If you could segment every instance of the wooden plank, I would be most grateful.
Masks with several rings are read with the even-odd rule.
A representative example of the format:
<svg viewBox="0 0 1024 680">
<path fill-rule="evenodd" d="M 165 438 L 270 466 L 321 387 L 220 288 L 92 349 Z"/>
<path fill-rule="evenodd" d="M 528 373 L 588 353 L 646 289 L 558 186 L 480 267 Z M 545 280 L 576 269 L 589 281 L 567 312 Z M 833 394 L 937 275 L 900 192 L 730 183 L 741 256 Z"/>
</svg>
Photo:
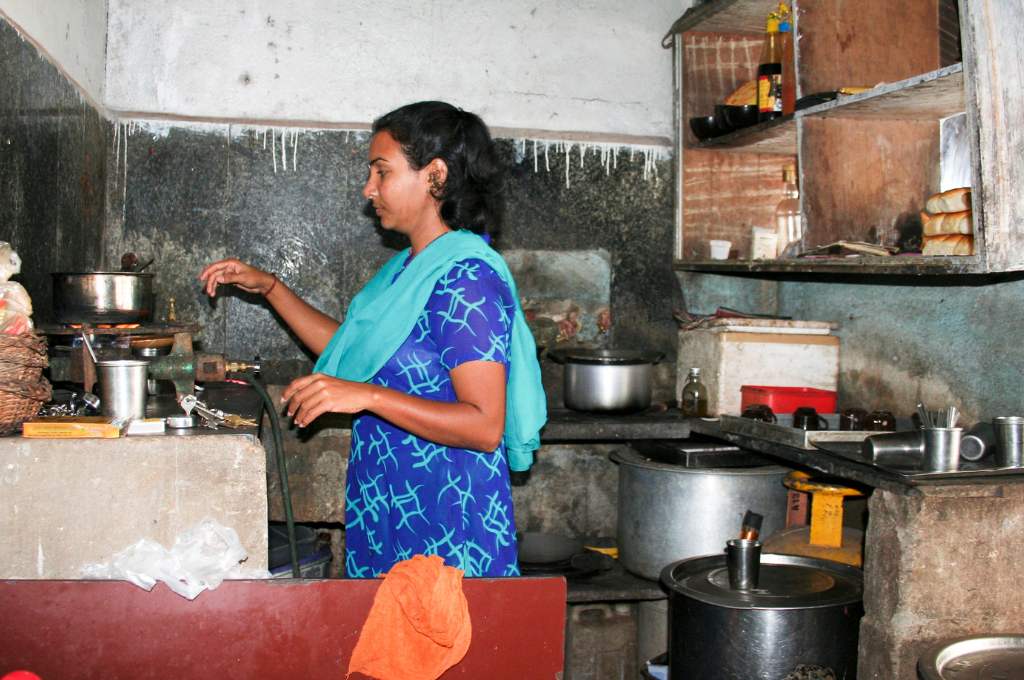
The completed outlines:
<svg viewBox="0 0 1024 680">
<path fill-rule="evenodd" d="M 905 2 L 893 2 L 889 0 L 806 0 L 799 3 L 797 22 L 799 34 L 799 91 L 803 94 L 836 90 L 846 86 L 872 86 L 880 82 L 894 82 L 940 68 L 938 28 L 938 0 L 916 0 Z"/>
<path fill-rule="evenodd" d="M 707 256 L 708 241 L 712 239 L 731 240 L 734 253 L 744 257 L 750 254 L 751 226 L 774 226 L 774 209 L 783 196 L 782 170 L 785 164 L 796 162 L 792 156 L 744 153 L 728 153 L 699 149 L 687 149 L 683 180 L 683 216 L 682 253 L 684 258 L 701 258 Z"/>
<path fill-rule="evenodd" d="M 749 153 L 765 153 L 795 155 L 797 147 L 797 136 L 795 118 L 790 116 L 762 123 L 702 142 L 697 147 Z"/>
<path fill-rule="evenodd" d="M 663 44 L 667 47 L 666 43 L 672 34 L 694 31 L 763 35 L 767 16 L 777 7 L 777 0 L 713 0 L 690 8 L 673 24 Z"/>
<path fill-rule="evenodd" d="M 736 259 L 723 261 L 706 259 L 676 260 L 673 265 L 674 270 L 717 273 L 752 273 L 870 275 L 945 276 L 952 274 L 964 274 L 985 273 L 984 260 L 980 256 L 958 257 L 924 257 L 910 256 L 880 257 L 859 256 L 855 257 L 804 259 L 759 260 Z"/>
<path fill-rule="evenodd" d="M 979 242 L 991 271 L 1024 270 L 1024 230 L 1019 225 L 1024 215 L 1024 122 L 1024 63 L 1020 56 L 1024 43 L 1024 2 L 971 2 L 961 0 L 960 16 L 964 39 L 965 67 L 970 76 L 967 80 L 968 124 L 971 139 L 978 139 L 977 151 L 974 155 L 973 205 L 977 247 Z"/>
<path fill-rule="evenodd" d="M 275 581 L 229 581 L 189 602 L 159 583 L 151 593 L 127 582 L 30 580 L 0 581 L 0 608 L 5 632 L 0 638 L 0 673 L 19 668 L 31 670 L 46 680 L 245 679 L 342 678 L 381 580 L 374 579 L 287 580 Z M 472 641 L 465 658 L 442 675 L 443 679 L 491 677 L 500 668 L 500 678 L 555 678 L 562 672 L 566 590 L 564 578 L 464 579 L 463 584 L 472 623 Z"/>
<path fill-rule="evenodd" d="M 854 120 L 812 117 L 802 120 L 801 153 L 801 177 L 802 205 L 805 223 L 814 227 L 805 229 L 805 248 L 812 248 L 840 240 L 849 240 L 892 245 L 900 243 L 907 234 L 920 233 L 919 213 L 929 195 L 937 191 L 939 183 L 939 127 L 937 122 Z"/>
<path fill-rule="evenodd" d="M 800 111 L 798 117 L 820 117 L 873 119 L 937 120 L 965 111 L 963 67 L 961 63 L 949 66 L 893 83 L 886 83 L 859 94 L 846 96 Z"/>
</svg>

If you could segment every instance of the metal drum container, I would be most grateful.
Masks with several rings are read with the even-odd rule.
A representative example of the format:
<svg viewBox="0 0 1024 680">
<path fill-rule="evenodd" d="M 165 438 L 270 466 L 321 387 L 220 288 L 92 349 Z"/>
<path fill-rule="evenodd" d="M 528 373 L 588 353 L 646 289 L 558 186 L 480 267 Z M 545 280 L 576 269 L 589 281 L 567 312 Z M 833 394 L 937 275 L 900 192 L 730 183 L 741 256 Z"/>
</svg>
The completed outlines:
<svg viewBox="0 0 1024 680">
<path fill-rule="evenodd" d="M 52 273 L 53 299 L 53 308 L 56 321 L 60 323 L 138 323 L 152 319 L 154 305 L 153 274 L 125 272 L 89 272 L 85 273 Z"/>
<path fill-rule="evenodd" d="M 830 669 L 835 678 L 855 678 L 859 622 L 863 614 L 861 570 L 835 562 L 798 556 L 769 554 L 762 555 L 758 588 L 744 591 L 730 589 L 725 554 L 682 560 L 664 568 L 660 581 L 669 591 L 669 664 L 671 680 L 692 680 L 710 678 L 725 680 L 779 680 L 801 667 L 801 671 L 825 674 Z"/>
<path fill-rule="evenodd" d="M 762 459 L 734 447 L 696 443 L 686 445 L 679 458 L 679 463 L 666 462 L 667 456 L 656 460 L 629 449 L 619 449 L 610 458 L 619 465 L 619 486 L 617 535 L 621 563 L 630 571 L 644 578 L 656 581 L 665 565 L 685 558 L 722 552 L 726 540 L 738 536 L 745 511 L 750 510 L 764 516 L 761 536 L 767 536 L 784 526 L 787 491 L 782 482 L 790 468 L 763 464 Z"/>
</svg>

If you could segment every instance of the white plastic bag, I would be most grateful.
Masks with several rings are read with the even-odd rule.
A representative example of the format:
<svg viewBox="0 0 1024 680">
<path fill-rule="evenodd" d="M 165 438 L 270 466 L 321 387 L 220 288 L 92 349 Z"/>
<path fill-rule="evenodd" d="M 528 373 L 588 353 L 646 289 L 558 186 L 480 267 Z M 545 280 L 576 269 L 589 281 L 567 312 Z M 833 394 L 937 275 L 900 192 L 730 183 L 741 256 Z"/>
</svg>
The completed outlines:
<svg viewBox="0 0 1024 680">
<path fill-rule="evenodd" d="M 116 579 L 127 580 L 147 590 L 151 590 L 157 581 L 162 581 L 174 592 L 192 601 L 204 590 L 217 588 L 225 578 L 269 578 L 269 573 L 264 570 L 245 570 L 239 564 L 248 558 L 235 530 L 208 518 L 178 536 L 173 547 L 168 550 L 155 541 L 144 539 L 116 554 L 108 564 L 90 564 L 82 568 L 81 573 L 85 579 Z"/>
<path fill-rule="evenodd" d="M 6 282 L 13 275 L 20 273 L 21 267 L 21 259 L 8 242 L 0 241 L 0 282 Z"/>
</svg>

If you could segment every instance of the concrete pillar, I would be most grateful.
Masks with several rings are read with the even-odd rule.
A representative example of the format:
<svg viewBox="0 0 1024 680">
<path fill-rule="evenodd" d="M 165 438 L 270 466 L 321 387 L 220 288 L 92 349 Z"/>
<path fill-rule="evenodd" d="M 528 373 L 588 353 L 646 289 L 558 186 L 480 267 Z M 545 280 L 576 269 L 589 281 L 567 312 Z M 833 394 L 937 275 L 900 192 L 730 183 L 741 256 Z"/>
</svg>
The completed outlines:
<svg viewBox="0 0 1024 680">
<path fill-rule="evenodd" d="M 916 661 L 932 643 L 961 636 L 1005 632 L 1019 633 L 1024 619 L 1024 588 L 1021 583 L 1020 555 L 1024 537 L 1024 485 L 1018 484 L 919 487 L 920 495 L 902 495 L 877 489 L 870 499 L 865 562 L 865 613 L 860 630 L 858 677 L 862 680 L 917 680 Z"/>
</svg>

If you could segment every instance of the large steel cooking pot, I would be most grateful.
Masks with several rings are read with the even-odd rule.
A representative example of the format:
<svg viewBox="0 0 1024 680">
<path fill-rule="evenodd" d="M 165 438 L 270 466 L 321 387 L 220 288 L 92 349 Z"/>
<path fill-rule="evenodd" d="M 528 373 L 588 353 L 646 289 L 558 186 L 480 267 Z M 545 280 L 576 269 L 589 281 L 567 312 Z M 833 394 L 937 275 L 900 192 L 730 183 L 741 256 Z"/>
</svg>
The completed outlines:
<svg viewBox="0 0 1024 680">
<path fill-rule="evenodd" d="M 55 320 L 61 323 L 128 323 L 145 322 L 152 318 L 154 305 L 153 284 L 153 274 L 129 272 L 85 272 L 81 273 L 51 273 L 53 288 L 53 305 Z"/>
<path fill-rule="evenodd" d="M 548 351 L 548 355 L 556 362 L 564 364 L 564 402 L 567 407 L 574 410 L 600 412 L 624 412 L 644 410 L 649 407 L 651 402 L 653 365 L 665 357 L 663 353 L 628 350 L 598 349 L 561 349 Z"/>
<path fill-rule="evenodd" d="M 862 574 L 859 569 L 839 563 L 800 556 L 766 554 L 762 556 L 758 589 L 745 591 L 730 589 L 724 553 L 675 562 L 664 569 L 660 580 L 669 592 L 669 663 L 671 680 L 714 678 L 724 680 L 781 680 L 800 666 L 814 668 L 822 673 L 830 669 L 835 678 L 855 678 L 859 621 L 862 615 Z"/>
<path fill-rule="evenodd" d="M 751 455 L 745 460 L 737 458 L 738 450 L 720 447 L 722 464 L 718 466 L 713 450 L 691 458 L 692 463 L 674 464 L 655 461 L 630 449 L 619 449 L 610 458 L 619 465 L 619 481 L 617 539 L 620 551 L 620 562 L 630 571 L 644 578 L 657 581 L 664 566 L 681 559 L 720 552 L 728 539 L 738 536 L 745 511 L 751 510 L 764 516 L 761 536 L 767 536 L 784 526 L 787 491 L 782 482 L 789 469 L 781 466 L 758 464 L 764 460 Z M 689 448 L 716 447 L 711 444 L 691 443 Z M 739 463 L 741 467 L 727 467 Z"/>
</svg>

